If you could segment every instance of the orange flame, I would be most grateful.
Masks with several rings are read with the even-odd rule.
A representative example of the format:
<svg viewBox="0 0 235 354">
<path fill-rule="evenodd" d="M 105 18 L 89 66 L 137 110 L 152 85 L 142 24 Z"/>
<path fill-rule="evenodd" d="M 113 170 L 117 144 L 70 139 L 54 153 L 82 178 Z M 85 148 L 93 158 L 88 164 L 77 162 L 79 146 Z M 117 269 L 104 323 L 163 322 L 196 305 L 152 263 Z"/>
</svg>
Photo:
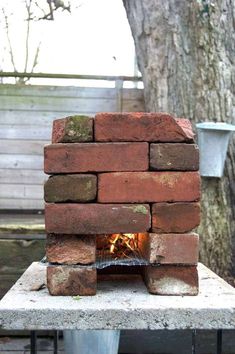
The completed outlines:
<svg viewBox="0 0 235 354">
<path fill-rule="evenodd" d="M 118 234 L 112 234 L 109 239 L 110 247 L 109 252 L 110 250 L 110 253 L 116 256 L 118 257 L 116 258 L 123 257 L 128 257 L 128 253 L 133 252 L 138 248 L 138 234 L 134 233 L 120 233 Z"/>
</svg>

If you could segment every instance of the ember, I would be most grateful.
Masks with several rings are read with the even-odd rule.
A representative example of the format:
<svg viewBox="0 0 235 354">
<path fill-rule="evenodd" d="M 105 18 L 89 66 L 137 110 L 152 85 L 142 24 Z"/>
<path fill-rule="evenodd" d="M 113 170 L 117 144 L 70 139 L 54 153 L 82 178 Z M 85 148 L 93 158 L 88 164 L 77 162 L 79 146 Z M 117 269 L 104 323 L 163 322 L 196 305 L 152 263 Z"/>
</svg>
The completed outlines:
<svg viewBox="0 0 235 354">
<path fill-rule="evenodd" d="M 110 244 L 111 242 L 110 249 L 110 253 L 116 258 L 128 258 L 132 255 L 137 255 L 138 253 L 138 234 L 124 233 L 126 234 L 112 234 L 109 240 Z"/>
<path fill-rule="evenodd" d="M 103 244 L 102 251 L 109 255 L 113 258 L 117 259 L 122 258 L 130 258 L 134 256 L 138 256 L 139 254 L 138 243 L 138 233 L 119 233 L 117 234 L 105 235 L 106 242 Z"/>
</svg>

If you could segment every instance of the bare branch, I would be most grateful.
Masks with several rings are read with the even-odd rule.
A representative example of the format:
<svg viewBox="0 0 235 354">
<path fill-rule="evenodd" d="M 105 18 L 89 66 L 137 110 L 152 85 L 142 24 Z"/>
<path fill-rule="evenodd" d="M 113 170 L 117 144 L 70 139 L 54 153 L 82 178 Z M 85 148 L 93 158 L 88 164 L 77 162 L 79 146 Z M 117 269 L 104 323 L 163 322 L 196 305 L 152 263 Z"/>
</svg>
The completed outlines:
<svg viewBox="0 0 235 354">
<path fill-rule="evenodd" d="M 41 46 L 41 42 L 38 43 L 40 44 L 38 44 L 34 58 L 34 59 L 30 73 L 32 74 L 34 70 L 38 63 L 38 60 Z M 23 83 L 25 83 L 30 80 L 30 76 L 23 78 Z"/>
<path fill-rule="evenodd" d="M 36 0 L 34 2 L 36 7 L 44 14 L 45 17 L 46 15 L 46 13 L 44 9 L 40 6 Z M 35 19 L 37 18 L 35 17 L 34 17 Z"/>
<path fill-rule="evenodd" d="M 16 65 L 15 66 L 14 56 L 11 40 L 10 38 L 9 27 L 8 17 L 3 7 L 2 6 L 2 11 L 5 23 L 5 24 L 7 39 L 9 47 L 9 52 L 11 60 L 11 62 L 15 72 L 17 72 Z"/>
<path fill-rule="evenodd" d="M 44 15 L 43 16 L 38 18 L 38 20 L 54 20 L 54 13 L 59 9 L 61 9 L 63 11 L 67 11 L 71 13 L 71 6 L 70 1 L 67 6 L 63 3 L 65 2 L 61 0 L 47 0 L 47 1 L 49 8 L 49 13 L 45 13 L 44 9 L 43 11 Z M 36 5 L 42 10 L 38 5 L 37 3 Z"/>
<path fill-rule="evenodd" d="M 27 12 L 27 24 L 26 37 L 26 41 L 25 46 L 26 44 L 25 53 L 26 53 L 25 58 L 25 64 L 24 71 L 27 72 L 28 63 L 29 53 L 29 44 L 30 30 L 30 26 L 31 8 L 32 0 L 26 1 L 28 0 L 25 0 L 25 4 Z"/>
<path fill-rule="evenodd" d="M 49 9 L 50 11 L 48 15 L 50 15 L 50 18 L 47 19 L 54 20 L 54 17 L 52 4 L 52 0 L 47 0 L 48 6 L 49 4 Z"/>
<path fill-rule="evenodd" d="M 40 44 L 38 44 L 34 58 L 33 64 L 32 66 L 31 73 L 33 72 L 38 63 L 39 53 L 40 55 L 41 42 L 38 43 Z"/>
</svg>

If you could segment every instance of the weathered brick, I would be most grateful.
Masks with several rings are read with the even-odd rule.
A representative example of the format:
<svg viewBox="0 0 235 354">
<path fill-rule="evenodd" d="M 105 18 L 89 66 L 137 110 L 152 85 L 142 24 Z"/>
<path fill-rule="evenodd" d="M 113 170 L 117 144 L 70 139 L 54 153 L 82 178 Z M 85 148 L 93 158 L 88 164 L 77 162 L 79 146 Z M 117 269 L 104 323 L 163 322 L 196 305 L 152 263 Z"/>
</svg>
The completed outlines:
<svg viewBox="0 0 235 354">
<path fill-rule="evenodd" d="M 166 113 L 152 113 L 134 112 L 130 113 L 97 113 L 94 121 L 95 141 L 134 141 L 167 142 L 192 142 L 194 136 L 190 122 L 186 119 L 176 119 L 172 116 Z"/>
<path fill-rule="evenodd" d="M 95 175 L 83 174 L 68 174 L 66 175 L 59 175 L 51 176 L 46 182 L 44 186 L 44 198 L 46 202 L 63 202 L 67 201 L 82 202 L 86 202 L 94 200 L 96 198 L 97 190 L 97 178 Z"/>
<path fill-rule="evenodd" d="M 102 203 L 116 203 L 121 202 L 125 203 L 150 202 L 167 202 L 190 201 L 197 201 L 200 197 L 200 177 L 198 172 L 134 172 L 130 173 L 126 172 L 127 173 L 112 173 L 100 174 L 98 177 L 98 201 Z"/>
<path fill-rule="evenodd" d="M 189 138 L 190 136 L 194 137 L 195 134 L 194 133 L 192 130 L 192 126 L 190 121 L 188 120 L 190 119 L 184 118 L 175 118 L 176 121 L 180 126 L 184 132 L 184 134 L 186 134 Z"/>
<path fill-rule="evenodd" d="M 158 266 L 148 266 L 145 268 L 144 277 L 146 285 L 150 293 L 154 294 L 163 295 L 197 295 L 199 290 L 198 279 L 198 274 L 196 266 L 186 266 L 164 265 Z"/>
<path fill-rule="evenodd" d="M 47 267 L 47 286 L 50 294 L 60 296 L 71 296 L 82 295 L 80 296 L 94 295 L 96 294 L 97 280 L 97 273 L 95 268 L 91 266 L 82 266 L 60 265 L 51 265 Z"/>
<path fill-rule="evenodd" d="M 80 264 L 90 264 L 96 261 L 96 235 L 60 235 L 48 234 L 46 242 L 46 254 L 48 262 L 62 264 L 69 264 L 73 265 Z"/>
<path fill-rule="evenodd" d="M 45 147 L 44 152 L 44 167 L 45 173 L 51 174 L 56 173 L 66 173 L 106 171 L 144 171 L 148 169 L 149 162 L 148 159 L 148 143 L 82 143 L 84 144 L 75 143 L 73 144 L 52 144 Z"/>
<path fill-rule="evenodd" d="M 167 234 L 145 233 L 139 237 L 139 246 L 142 251 L 143 256 L 152 264 L 158 263 L 161 264 L 176 264 L 193 265 L 197 264 L 198 260 L 199 244 L 199 239 L 198 235 L 194 233 L 188 234 Z"/>
<path fill-rule="evenodd" d="M 79 204 L 61 203 L 57 204 L 51 203 L 45 203 L 45 217 L 46 233 L 62 234 L 104 234 L 124 232 L 132 233 L 137 232 L 143 232 L 149 230 L 151 223 L 150 209 L 148 205 L 114 204 L 97 204 L 93 203 L 87 204 Z"/>
<path fill-rule="evenodd" d="M 74 115 L 76 116 L 65 117 L 67 118 L 58 119 L 53 121 L 52 138 L 53 143 L 63 143 L 67 142 L 71 143 L 82 142 L 88 142 L 93 141 L 93 118 L 88 116 L 80 115 Z"/>
<path fill-rule="evenodd" d="M 200 204 L 195 202 L 187 203 L 181 203 L 157 203 L 152 205 L 152 231 L 159 233 L 181 233 L 190 231 L 199 225 L 200 221 Z"/>
<path fill-rule="evenodd" d="M 166 143 L 162 144 L 150 144 L 150 168 L 154 170 L 167 170 L 190 171 L 199 170 L 199 151 L 198 146 L 195 144 L 173 143 L 175 144 Z"/>
</svg>

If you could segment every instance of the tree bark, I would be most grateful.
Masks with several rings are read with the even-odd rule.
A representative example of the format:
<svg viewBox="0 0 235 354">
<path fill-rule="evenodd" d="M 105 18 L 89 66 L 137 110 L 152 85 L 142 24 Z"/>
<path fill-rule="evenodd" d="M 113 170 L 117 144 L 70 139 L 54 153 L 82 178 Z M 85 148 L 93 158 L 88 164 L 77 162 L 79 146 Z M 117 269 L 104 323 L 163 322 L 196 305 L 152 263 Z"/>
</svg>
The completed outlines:
<svg viewBox="0 0 235 354">
<path fill-rule="evenodd" d="M 179 117 L 188 117 L 193 124 L 203 121 L 223 121 L 235 124 L 235 101 L 234 97 L 235 89 L 235 0 L 167 0 L 123 0 L 135 43 L 138 64 L 143 77 L 146 108 L 147 111 L 167 111 Z M 235 254 L 235 138 L 230 145 L 223 179 L 207 178 L 202 178 L 202 198 L 201 205 L 202 213 L 201 224 L 199 229 L 201 249 L 200 254 L 201 261 L 222 276 L 228 275 L 231 270 L 232 260 Z"/>
</svg>

